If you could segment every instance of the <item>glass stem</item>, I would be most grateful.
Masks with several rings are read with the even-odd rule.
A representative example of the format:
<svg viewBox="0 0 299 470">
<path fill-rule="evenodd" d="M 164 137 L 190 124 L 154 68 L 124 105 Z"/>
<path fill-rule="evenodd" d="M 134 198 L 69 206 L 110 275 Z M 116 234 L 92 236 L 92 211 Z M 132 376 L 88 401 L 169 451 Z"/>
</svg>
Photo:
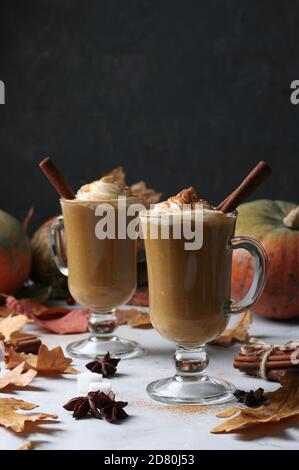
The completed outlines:
<svg viewBox="0 0 299 470">
<path fill-rule="evenodd" d="M 186 378 L 193 378 L 191 377 L 197 378 L 201 375 L 205 375 L 203 373 L 207 367 L 209 362 L 209 359 L 204 346 L 200 346 L 196 348 L 185 348 L 181 346 L 177 346 L 176 353 L 175 351 L 174 358 L 176 371 L 176 375 Z"/>
<path fill-rule="evenodd" d="M 114 332 L 117 326 L 116 318 L 115 313 L 115 309 L 110 309 L 112 310 L 102 313 L 92 312 L 89 317 L 88 322 L 88 328 L 94 338 L 98 339 L 108 339 L 114 336 Z"/>
</svg>

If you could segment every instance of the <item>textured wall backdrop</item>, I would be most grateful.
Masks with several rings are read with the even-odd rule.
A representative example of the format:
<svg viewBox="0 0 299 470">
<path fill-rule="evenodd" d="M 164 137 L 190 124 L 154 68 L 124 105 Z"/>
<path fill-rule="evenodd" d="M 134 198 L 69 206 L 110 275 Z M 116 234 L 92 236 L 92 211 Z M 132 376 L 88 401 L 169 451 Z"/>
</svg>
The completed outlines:
<svg viewBox="0 0 299 470">
<path fill-rule="evenodd" d="M 207 2 L 164 0 L 28 0 L 2 0 L 0 6 L 0 78 L 6 85 L 6 104 L 0 106 L 0 207 L 21 218 L 32 204 L 36 210 L 33 226 L 59 211 L 58 199 L 36 166 L 44 155 L 52 155 L 75 187 L 122 163 L 125 168 L 130 182 L 143 178 L 151 185 L 169 195 L 188 185 L 195 185 L 201 195 L 217 203 L 259 159 L 266 159 L 273 165 L 274 176 L 256 195 L 298 201 L 299 108 L 290 103 L 290 82 L 299 78 L 299 2 L 275 0 L 211 0 Z"/>
</svg>

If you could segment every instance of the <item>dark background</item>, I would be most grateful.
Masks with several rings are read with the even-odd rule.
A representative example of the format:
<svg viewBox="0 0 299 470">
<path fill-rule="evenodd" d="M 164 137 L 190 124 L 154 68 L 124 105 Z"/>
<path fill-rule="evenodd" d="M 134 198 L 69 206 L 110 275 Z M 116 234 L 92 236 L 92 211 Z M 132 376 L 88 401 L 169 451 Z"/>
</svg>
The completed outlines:
<svg viewBox="0 0 299 470">
<path fill-rule="evenodd" d="M 0 107 L 0 156 L 1 160 L 0 193 L 1 208 L 22 219 L 30 205 L 36 206 L 32 229 L 48 217 L 59 212 L 58 198 L 38 168 L 37 163 L 45 155 L 51 155 L 75 188 L 119 164 L 124 166 L 130 183 L 142 178 L 166 196 L 190 185 L 195 185 L 200 195 L 215 203 L 219 202 L 261 158 L 273 165 L 274 175 L 255 196 L 298 201 L 299 148 L 299 108 L 290 103 L 290 82 L 299 78 L 299 1 L 227 0 L 192 1 L 136 0 L 0 0 L 0 78 L 6 84 L 6 104 Z"/>
</svg>

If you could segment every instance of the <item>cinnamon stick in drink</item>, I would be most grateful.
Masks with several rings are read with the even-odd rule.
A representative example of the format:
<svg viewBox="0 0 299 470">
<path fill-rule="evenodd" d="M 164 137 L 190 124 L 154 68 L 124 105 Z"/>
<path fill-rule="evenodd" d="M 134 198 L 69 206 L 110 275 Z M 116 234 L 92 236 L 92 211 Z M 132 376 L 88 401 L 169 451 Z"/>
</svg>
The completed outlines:
<svg viewBox="0 0 299 470">
<path fill-rule="evenodd" d="M 236 189 L 226 198 L 218 205 L 216 209 L 221 211 L 225 213 L 234 211 L 238 206 L 241 203 L 248 198 L 251 194 L 255 192 L 258 187 L 271 175 L 272 171 L 271 167 L 265 162 L 261 160 L 256 166 Z"/>
<path fill-rule="evenodd" d="M 75 199 L 75 194 L 72 189 L 68 182 L 49 157 L 45 157 L 39 164 L 40 168 L 53 186 L 63 199 Z"/>
</svg>

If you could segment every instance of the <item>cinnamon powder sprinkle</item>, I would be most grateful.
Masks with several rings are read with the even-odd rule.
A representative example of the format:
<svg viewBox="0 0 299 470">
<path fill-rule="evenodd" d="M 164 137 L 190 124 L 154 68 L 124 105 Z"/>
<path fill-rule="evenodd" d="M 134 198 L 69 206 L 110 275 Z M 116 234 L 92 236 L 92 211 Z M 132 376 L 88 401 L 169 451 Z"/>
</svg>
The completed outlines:
<svg viewBox="0 0 299 470">
<path fill-rule="evenodd" d="M 226 408 L 224 406 L 222 407 L 218 405 L 176 405 L 160 404 L 152 402 L 145 400 L 138 400 L 133 403 L 137 407 L 150 409 L 156 411 L 163 411 L 168 412 L 175 415 L 184 415 L 201 414 L 205 414 L 219 412 Z"/>
</svg>

